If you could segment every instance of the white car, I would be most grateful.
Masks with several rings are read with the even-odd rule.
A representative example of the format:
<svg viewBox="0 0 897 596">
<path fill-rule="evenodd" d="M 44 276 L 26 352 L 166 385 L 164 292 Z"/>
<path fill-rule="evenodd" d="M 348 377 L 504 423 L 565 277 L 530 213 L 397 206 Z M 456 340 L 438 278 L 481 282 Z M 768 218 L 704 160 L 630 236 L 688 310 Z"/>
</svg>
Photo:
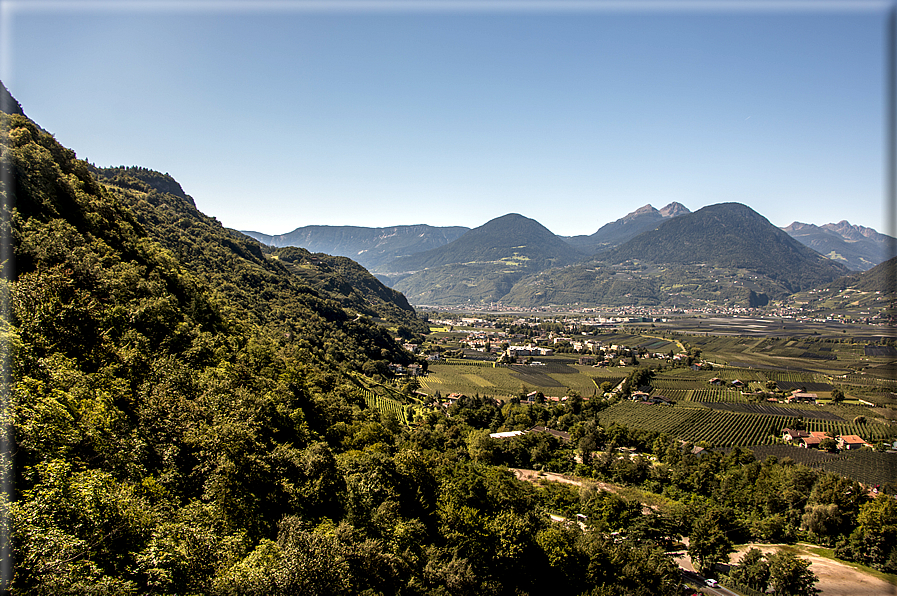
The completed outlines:
<svg viewBox="0 0 897 596">
<path fill-rule="evenodd" d="M 718 581 L 714 579 L 706 579 L 705 582 L 707 586 L 714 588 L 718 587 L 719 585 Z"/>
</svg>

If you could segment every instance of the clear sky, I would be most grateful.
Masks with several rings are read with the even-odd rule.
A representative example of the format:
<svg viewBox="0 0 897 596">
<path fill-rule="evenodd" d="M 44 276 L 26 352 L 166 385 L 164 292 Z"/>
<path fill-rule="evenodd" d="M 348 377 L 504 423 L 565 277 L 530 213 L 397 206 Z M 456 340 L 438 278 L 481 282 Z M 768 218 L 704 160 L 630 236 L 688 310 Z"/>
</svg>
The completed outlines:
<svg viewBox="0 0 897 596">
<path fill-rule="evenodd" d="M 734 201 L 749 205 L 776 225 L 848 221 L 893 234 L 885 222 L 886 17 L 890 2 L 509 2 L 394 2 L 0 1 L 0 77 L 30 116 L 80 157 L 100 166 L 139 165 L 171 174 L 204 212 L 232 228 L 278 234 L 311 224 L 381 226 L 423 223 L 475 227 L 511 211 L 536 219 L 558 235 L 586 234 L 648 203 L 659 209 L 674 200 L 694 211 L 708 204 Z"/>
</svg>

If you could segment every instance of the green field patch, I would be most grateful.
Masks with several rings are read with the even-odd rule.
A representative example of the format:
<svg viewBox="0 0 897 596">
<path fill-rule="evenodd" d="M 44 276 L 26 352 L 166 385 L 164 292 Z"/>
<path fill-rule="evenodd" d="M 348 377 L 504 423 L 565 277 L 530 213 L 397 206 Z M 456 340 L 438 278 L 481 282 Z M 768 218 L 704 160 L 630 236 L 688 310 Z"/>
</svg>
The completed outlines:
<svg viewBox="0 0 897 596">
<path fill-rule="evenodd" d="M 483 378 L 479 375 L 475 374 L 462 374 L 461 376 L 478 386 L 485 387 L 490 387 L 495 385 L 493 383 Z"/>
<path fill-rule="evenodd" d="M 564 387 L 565 384 L 551 377 L 548 373 L 536 369 L 539 367 L 514 367 L 511 372 L 512 376 L 527 385 L 538 387 Z"/>
<path fill-rule="evenodd" d="M 576 391 L 582 396 L 590 396 L 595 393 L 596 387 L 592 380 L 592 378 L 584 374 L 573 375 L 565 374 L 550 374 L 550 376 L 560 384 L 568 388 Z"/>
</svg>

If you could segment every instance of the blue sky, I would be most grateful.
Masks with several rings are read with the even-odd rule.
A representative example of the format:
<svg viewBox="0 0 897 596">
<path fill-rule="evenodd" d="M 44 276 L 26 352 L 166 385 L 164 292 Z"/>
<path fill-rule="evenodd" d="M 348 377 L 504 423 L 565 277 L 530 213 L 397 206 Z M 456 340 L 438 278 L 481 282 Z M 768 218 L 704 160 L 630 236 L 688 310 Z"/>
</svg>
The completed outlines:
<svg viewBox="0 0 897 596">
<path fill-rule="evenodd" d="M 474 227 L 512 211 L 535 219 L 560 235 L 586 234 L 648 203 L 660 208 L 674 200 L 692 209 L 727 201 L 744 202 L 781 227 L 796 221 L 820 224 L 844 220 L 892 233 L 885 221 L 885 2 L 568 2 L 564 3 L 356 2 L 55 2 L 2 0 L 0 77 L 30 116 L 80 156 L 98 165 L 139 165 L 172 174 L 203 211 L 229 227 L 278 234 L 311 224 L 381 226 L 422 223 Z"/>
</svg>

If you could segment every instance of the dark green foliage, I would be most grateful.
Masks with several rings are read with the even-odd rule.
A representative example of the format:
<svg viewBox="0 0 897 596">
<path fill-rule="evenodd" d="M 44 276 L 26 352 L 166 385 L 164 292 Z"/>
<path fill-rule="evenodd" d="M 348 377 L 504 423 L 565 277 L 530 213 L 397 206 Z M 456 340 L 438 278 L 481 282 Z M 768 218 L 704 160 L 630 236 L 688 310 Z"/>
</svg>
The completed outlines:
<svg viewBox="0 0 897 596">
<path fill-rule="evenodd" d="M 690 542 L 688 552 L 696 568 L 705 572 L 711 569 L 715 563 L 727 563 L 730 553 L 734 551 L 733 543 L 727 530 L 730 522 L 726 517 L 726 512 L 718 510 L 711 510 L 695 520 L 689 535 Z"/>
<path fill-rule="evenodd" d="M 836 552 L 839 557 L 859 561 L 888 573 L 897 573 L 897 504 L 893 498 L 885 494 L 861 506 L 857 521 L 857 525 L 852 531 L 848 540 L 840 545 Z"/>
<path fill-rule="evenodd" d="M 759 549 L 751 548 L 742 556 L 737 565 L 730 573 L 730 578 L 739 585 L 744 586 L 760 592 L 765 592 L 768 586 L 770 572 L 768 563 Z"/>
<path fill-rule="evenodd" d="M 553 576 L 559 595 L 593 591 L 674 594 L 679 574 L 652 546 L 614 545 L 571 528 L 563 530 L 560 551 L 547 538 L 547 508 L 582 509 L 575 494 L 540 495 L 504 469 L 471 461 L 468 442 L 471 426 L 504 424 L 503 411 L 481 401 L 461 405 L 454 420 L 435 413 L 421 418 L 413 430 L 366 408 L 355 373 L 383 362 L 412 360 L 384 329 L 363 316 L 357 287 L 367 288 L 396 310 L 369 315 L 394 320 L 404 337 L 418 332 L 407 305 L 346 260 L 317 257 L 296 249 L 270 259 L 257 243 L 202 215 L 171 177 L 141 168 L 92 169 L 23 116 L 3 116 L 3 162 L 12 184 L 4 187 L 17 268 L 6 265 L 9 318 L 3 321 L 4 349 L 11 354 L 9 423 L 14 431 L 14 449 L 4 455 L 1 469 L 14 491 L 5 495 L 11 522 L 7 539 L 16 566 L 10 589 L 16 594 L 99 593 L 124 594 L 544 594 Z M 551 435 L 534 435 L 498 458 L 561 467 L 569 465 L 572 451 Z M 602 508 L 617 520 L 633 516 L 637 506 L 620 503 Z M 549 411 L 541 407 L 514 415 L 545 424 Z M 311 276 L 298 275 L 293 267 L 315 266 Z"/>
<path fill-rule="evenodd" d="M 769 557 L 769 582 L 777 595 L 794 596 L 811 596 L 816 593 L 814 586 L 819 580 L 810 569 L 810 562 L 787 552 L 780 552 Z"/>
</svg>

